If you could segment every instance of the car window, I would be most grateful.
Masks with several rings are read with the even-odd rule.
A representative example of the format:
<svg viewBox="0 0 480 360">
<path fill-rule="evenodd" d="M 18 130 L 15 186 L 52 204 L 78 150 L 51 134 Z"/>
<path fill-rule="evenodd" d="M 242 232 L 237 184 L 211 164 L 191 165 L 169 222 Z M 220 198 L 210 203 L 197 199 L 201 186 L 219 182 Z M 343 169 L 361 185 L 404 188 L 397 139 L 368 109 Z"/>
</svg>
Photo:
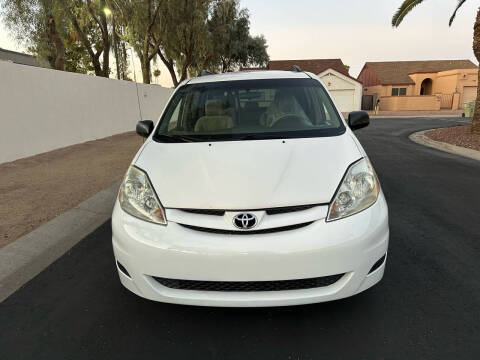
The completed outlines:
<svg viewBox="0 0 480 360">
<path fill-rule="evenodd" d="M 174 130 L 178 125 L 178 120 L 180 112 L 181 107 L 183 103 L 183 98 L 180 98 L 178 104 L 172 108 L 174 109 L 169 121 L 168 128 L 169 131 Z"/>
<path fill-rule="evenodd" d="M 249 80 L 206 83 L 187 85 L 178 90 L 169 104 L 156 131 L 156 140 L 160 141 L 177 136 L 187 136 L 190 141 L 234 140 L 255 138 L 262 139 L 275 137 L 282 138 L 333 136 L 343 133 L 345 129 L 338 113 L 334 107 L 330 98 L 319 82 L 312 79 L 275 79 L 273 80 Z"/>
</svg>

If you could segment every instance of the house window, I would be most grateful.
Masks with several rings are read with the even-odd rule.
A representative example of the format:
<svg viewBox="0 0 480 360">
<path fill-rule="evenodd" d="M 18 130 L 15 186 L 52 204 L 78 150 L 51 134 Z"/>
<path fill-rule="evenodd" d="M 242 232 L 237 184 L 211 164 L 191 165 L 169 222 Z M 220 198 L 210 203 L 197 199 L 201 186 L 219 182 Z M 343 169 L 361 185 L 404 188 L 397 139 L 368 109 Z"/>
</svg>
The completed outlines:
<svg viewBox="0 0 480 360">
<path fill-rule="evenodd" d="M 392 88 L 392 96 L 406 96 L 406 88 Z"/>
</svg>

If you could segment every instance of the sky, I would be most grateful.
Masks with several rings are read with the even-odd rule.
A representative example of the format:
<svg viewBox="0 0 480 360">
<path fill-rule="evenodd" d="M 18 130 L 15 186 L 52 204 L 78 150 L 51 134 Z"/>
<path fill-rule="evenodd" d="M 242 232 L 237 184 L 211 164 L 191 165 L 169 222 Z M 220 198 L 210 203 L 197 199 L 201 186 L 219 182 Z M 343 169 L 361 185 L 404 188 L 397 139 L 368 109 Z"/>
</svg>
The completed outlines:
<svg viewBox="0 0 480 360">
<path fill-rule="evenodd" d="M 476 63 L 472 49 L 473 27 L 479 2 L 472 0 L 467 1 L 458 12 L 452 27 L 448 27 L 448 21 L 457 3 L 457 0 L 426 0 L 409 14 L 398 29 L 392 29 L 390 24 L 392 16 L 403 0 L 254 0 L 241 0 L 240 5 L 249 9 L 252 35 L 263 34 L 267 40 L 269 56 L 272 60 L 295 59 L 339 58 L 350 67 L 350 74 L 356 78 L 366 61 L 422 60 L 453 59 L 470 59 Z M 0 47 L 19 51 L 23 50 L 8 35 L 0 22 Z M 172 86 L 168 70 L 159 64 L 161 75 L 156 81 L 163 86 Z M 137 60 L 134 64 L 137 80 L 141 79 L 140 65 Z"/>
</svg>

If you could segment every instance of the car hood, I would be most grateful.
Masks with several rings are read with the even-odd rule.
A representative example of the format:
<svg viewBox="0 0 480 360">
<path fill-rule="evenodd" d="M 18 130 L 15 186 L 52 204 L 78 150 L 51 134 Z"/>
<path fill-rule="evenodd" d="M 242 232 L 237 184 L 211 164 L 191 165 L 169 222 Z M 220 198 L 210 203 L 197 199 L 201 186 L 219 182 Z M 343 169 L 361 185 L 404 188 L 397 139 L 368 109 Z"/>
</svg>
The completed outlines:
<svg viewBox="0 0 480 360">
<path fill-rule="evenodd" d="M 277 140 L 230 141 L 223 142 L 161 143 L 153 141 L 147 143 L 135 162 L 136 166 L 146 171 L 164 207 L 173 208 L 247 210 L 287 206 L 326 203 L 330 202 L 348 166 L 362 156 L 351 136 L 346 132 L 342 136 Z"/>
</svg>

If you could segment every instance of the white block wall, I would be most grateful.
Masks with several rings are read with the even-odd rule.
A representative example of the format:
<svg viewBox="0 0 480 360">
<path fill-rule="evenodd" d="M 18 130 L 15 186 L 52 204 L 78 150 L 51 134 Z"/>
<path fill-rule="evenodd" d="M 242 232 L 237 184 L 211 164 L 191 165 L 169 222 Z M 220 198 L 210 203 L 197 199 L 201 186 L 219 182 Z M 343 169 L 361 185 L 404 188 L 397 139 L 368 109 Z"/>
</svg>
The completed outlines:
<svg viewBox="0 0 480 360">
<path fill-rule="evenodd" d="M 129 131 L 134 131 L 136 123 L 140 118 L 135 83 L 21 65 L 0 61 L 0 163 L 7 162 L 79 143 L 102 138 Z M 173 90 L 156 85 L 138 84 L 143 119 L 157 120 Z"/>
</svg>

